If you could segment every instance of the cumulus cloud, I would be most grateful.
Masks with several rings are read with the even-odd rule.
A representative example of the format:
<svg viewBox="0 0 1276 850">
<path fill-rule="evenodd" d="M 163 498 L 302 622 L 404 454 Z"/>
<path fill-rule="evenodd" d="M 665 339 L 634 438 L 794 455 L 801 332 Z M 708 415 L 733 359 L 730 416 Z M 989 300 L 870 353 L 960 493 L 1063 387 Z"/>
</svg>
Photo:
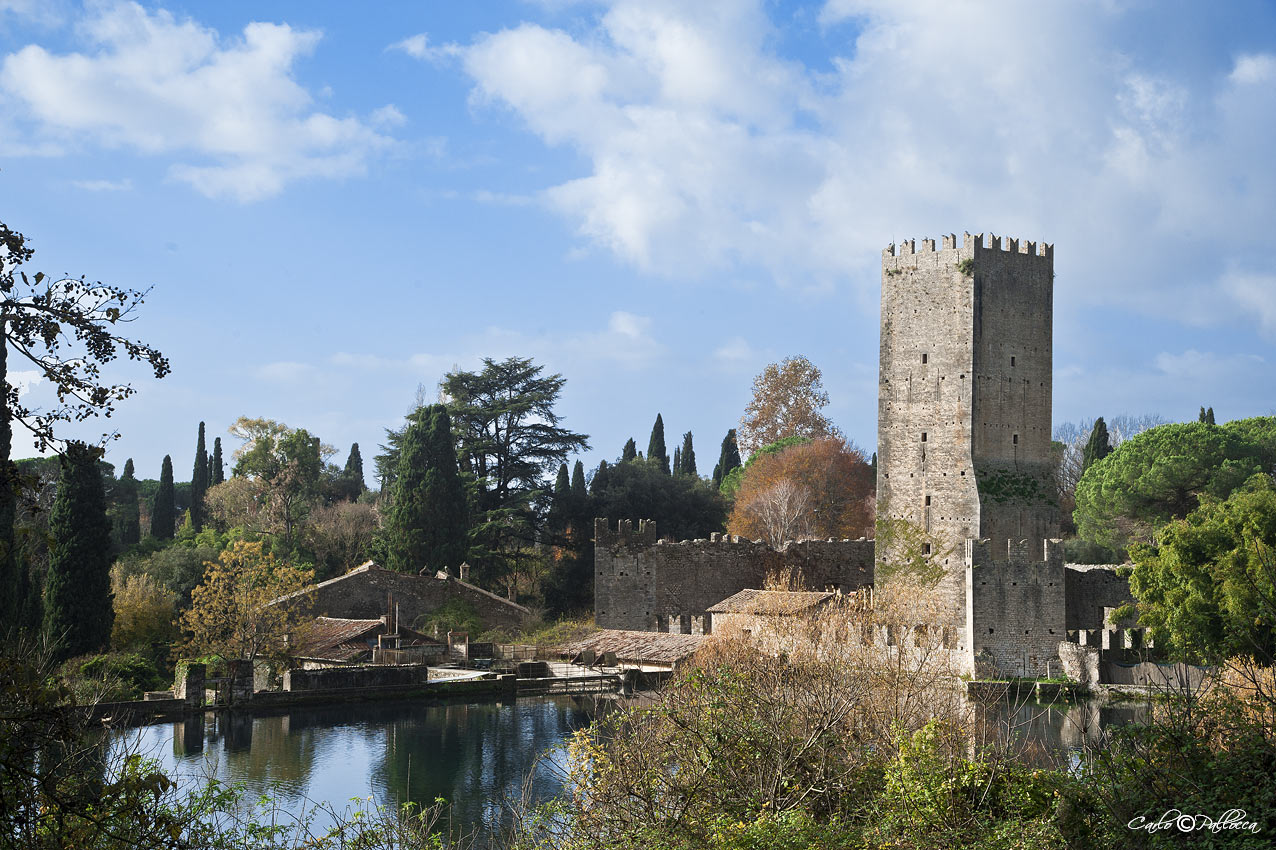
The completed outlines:
<svg viewBox="0 0 1276 850">
<path fill-rule="evenodd" d="M 1116 4 L 1035 4 L 1030 15 L 1009 1 L 975 13 L 959 3 L 833 0 L 820 11 L 825 39 L 836 46 L 831 68 L 808 66 L 777 51 L 780 40 L 761 3 L 744 0 L 611 0 L 594 24 L 569 31 L 526 23 L 477 38 L 459 53 L 477 107 L 507 111 L 547 145 L 575 149 L 587 164 L 580 175 L 543 189 L 544 199 L 575 227 L 584 242 L 648 271 L 688 277 L 723 268 L 763 268 L 779 281 L 851 281 L 866 291 L 876 286 L 876 256 L 887 242 L 968 228 L 1057 243 L 1059 280 L 1076 297 L 1188 318 L 1186 306 L 1205 293 L 1227 306 L 1212 311 L 1219 322 L 1242 317 L 1244 306 L 1225 285 L 1217 246 L 1266 257 L 1264 223 L 1276 218 L 1276 166 L 1263 152 L 1276 128 L 1276 61 L 1267 53 L 1241 55 L 1211 76 L 1144 63 Z"/>
<path fill-rule="evenodd" d="M 104 179 L 84 180 L 78 180 L 72 181 L 72 185 L 84 191 L 99 192 L 130 191 L 133 187 L 130 179 L 125 179 L 112 181 Z"/>
<path fill-rule="evenodd" d="M 42 136 L 69 148 L 90 142 L 157 155 L 174 155 L 184 160 L 171 166 L 170 175 L 207 195 L 251 201 L 275 195 L 291 181 L 306 178 L 335 178 L 363 173 L 370 157 L 393 142 L 373 127 L 393 125 L 395 116 L 384 107 L 367 120 L 334 116 L 315 109 L 311 94 L 293 78 L 293 65 L 316 48 L 321 33 L 295 29 L 285 24 L 249 23 L 238 38 L 226 38 L 190 19 L 180 20 L 164 9 L 149 12 L 135 2 L 98 5 L 77 29 L 90 50 L 57 55 L 34 43 L 6 56 L 0 66 L 0 89 Z"/>
<path fill-rule="evenodd" d="M 414 58 L 436 63 L 440 63 L 460 54 L 461 48 L 454 44 L 446 44 L 439 46 L 430 46 L 427 33 L 419 33 L 387 46 L 386 50 L 397 50 L 405 53 Z"/>
</svg>

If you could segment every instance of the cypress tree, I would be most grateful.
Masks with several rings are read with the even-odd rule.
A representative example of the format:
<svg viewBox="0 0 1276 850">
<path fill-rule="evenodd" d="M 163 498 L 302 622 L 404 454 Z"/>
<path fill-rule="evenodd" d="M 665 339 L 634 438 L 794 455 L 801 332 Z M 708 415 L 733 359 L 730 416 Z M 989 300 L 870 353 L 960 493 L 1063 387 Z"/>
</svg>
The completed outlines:
<svg viewBox="0 0 1276 850">
<path fill-rule="evenodd" d="M 878 468 L 878 457 L 876 451 L 872 455 L 871 464 L 871 468 L 875 476 Z"/>
<path fill-rule="evenodd" d="M 730 429 L 722 441 L 719 460 L 715 466 L 713 478 L 715 487 L 719 486 L 732 469 L 741 465 L 741 461 L 737 442 L 735 429 Z"/>
<path fill-rule="evenodd" d="M 693 436 L 691 431 L 684 433 L 680 457 L 681 462 L 679 470 L 682 474 L 689 475 L 694 477 L 698 475 L 693 444 Z"/>
<path fill-rule="evenodd" d="M 621 458 L 622 462 L 635 460 L 637 455 L 635 440 L 631 437 L 626 442 L 623 448 Z"/>
<path fill-rule="evenodd" d="M 605 489 L 610 473 L 610 468 L 606 461 L 602 459 L 590 483 L 590 495 L 596 495 Z"/>
<path fill-rule="evenodd" d="M 648 459 L 658 461 L 667 473 L 671 472 L 669 458 L 666 447 L 664 429 L 664 425 L 661 414 L 658 413 L 651 433 L 647 455 Z"/>
<path fill-rule="evenodd" d="M 1083 449 L 1082 460 L 1082 470 L 1083 474 L 1092 464 L 1111 453 L 1112 449 L 1106 424 L 1103 418 L 1099 417 L 1096 421 L 1090 437 Z"/>
<path fill-rule="evenodd" d="M 108 644 L 114 616 L 110 583 L 111 552 L 110 528 L 102 479 L 98 466 L 99 451 L 79 442 L 70 442 L 62 459 L 60 485 L 51 511 L 49 530 L 53 543 L 50 550 L 44 624 L 59 643 L 58 655 L 63 659 L 103 649 Z"/>
<path fill-rule="evenodd" d="M 1214 412 L 1211 405 L 1211 407 L 1207 408 L 1205 414 L 1205 420 L 1206 424 L 1211 425 L 1216 425 Z"/>
<path fill-rule="evenodd" d="M 354 442 L 351 447 L 343 472 L 343 476 L 349 483 L 350 491 L 354 494 L 349 498 L 353 501 L 366 490 L 364 477 L 363 462 L 358 442 Z"/>
<path fill-rule="evenodd" d="M 1199 423 L 1207 423 L 1206 414 L 1206 408 L 1202 405 L 1199 410 L 1198 419 Z"/>
<path fill-rule="evenodd" d="M 166 455 L 163 461 L 159 487 L 155 494 L 151 511 L 151 536 L 161 540 L 168 540 L 174 537 L 176 512 L 174 497 L 174 487 L 171 457 Z"/>
<path fill-rule="evenodd" d="M 117 536 L 122 546 L 129 546 L 137 543 L 141 540 L 140 519 L 140 511 L 138 495 L 138 485 L 135 475 L 133 459 L 129 458 L 125 464 L 122 475 L 117 485 L 118 501 L 118 524 Z"/>
<path fill-rule="evenodd" d="M 565 462 L 560 464 L 552 494 L 548 522 L 548 530 L 554 534 L 561 534 L 565 529 L 571 512 L 569 504 L 571 496 L 568 468 Z"/>
<path fill-rule="evenodd" d="M 214 446 L 210 463 L 210 473 L 209 480 L 212 485 L 224 483 L 225 479 L 220 436 L 214 439 Z"/>
<path fill-rule="evenodd" d="M 672 464 L 672 469 L 674 475 L 682 475 L 682 464 L 681 447 L 675 447 Z"/>
<path fill-rule="evenodd" d="M 570 485 L 572 498 L 577 504 L 578 508 L 584 504 L 587 499 L 587 495 L 583 461 L 577 460 L 573 468 Z"/>
<path fill-rule="evenodd" d="M 393 504 L 386 523 L 386 541 L 390 568 L 415 573 L 424 568 L 458 567 L 466 558 L 468 531 L 465 490 L 459 473 L 450 417 L 445 405 L 431 405 L 412 414 L 401 441 L 399 462 L 393 489 Z"/>
<path fill-rule="evenodd" d="M 201 421 L 198 428 L 198 437 L 190 490 L 190 506 L 189 510 L 192 525 L 196 531 L 202 530 L 204 519 L 204 495 L 209 485 L 209 461 L 205 439 L 205 423 Z"/>
</svg>

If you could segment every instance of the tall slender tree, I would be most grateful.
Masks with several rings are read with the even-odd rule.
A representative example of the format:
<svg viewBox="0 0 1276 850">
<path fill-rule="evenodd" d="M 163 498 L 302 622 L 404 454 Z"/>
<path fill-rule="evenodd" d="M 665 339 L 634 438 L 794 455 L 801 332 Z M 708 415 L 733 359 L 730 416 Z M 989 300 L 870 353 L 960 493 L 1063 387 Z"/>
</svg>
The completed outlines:
<svg viewBox="0 0 1276 850">
<path fill-rule="evenodd" d="M 46 598 L 45 625 L 58 643 L 58 655 L 65 658 L 103 649 L 109 641 L 113 617 L 110 571 L 111 564 L 110 529 L 102 478 L 98 465 L 100 450 L 74 441 L 68 444 L 63 458 L 58 493 L 51 510 L 49 531 L 53 542 L 50 551 Z"/>
<path fill-rule="evenodd" d="M 671 472 L 669 458 L 666 447 L 663 417 L 658 413 L 652 429 L 647 455 L 648 459 L 658 461 L 667 473 Z"/>
<path fill-rule="evenodd" d="M 564 531 L 571 515 L 570 505 L 571 497 L 570 478 L 566 462 L 560 465 L 551 497 L 550 509 L 548 519 L 548 531 L 553 535 L 561 535 Z"/>
<path fill-rule="evenodd" d="M 224 467 L 220 436 L 214 439 L 214 445 L 212 455 L 210 459 L 210 471 L 209 480 L 211 485 L 222 484 L 225 480 Z"/>
<path fill-rule="evenodd" d="M 128 546 L 138 543 L 141 537 L 139 495 L 133 460 L 129 457 L 124 466 L 123 471 L 116 488 L 118 525 L 117 526 L 117 537 L 121 545 Z"/>
<path fill-rule="evenodd" d="M 683 436 L 683 441 L 680 453 L 680 465 L 678 471 L 682 474 L 694 476 L 698 476 L 695 454 L 693 444 L 693 437 L 692 432 L 688 431 Z"/>
<path fill-rule="evenodd" d="M 155 494 L 151 511 L 151 536 L 161 540 L 173 539 L 175 530 L 176 514 L 173 471 L 171 457 L 166 455 L 163 460 L 159 486 Z"/>
<path fill-rule="evenodd" d="M 675 475 L 682 475 L 682 462 L 681 447 L 676 445 L 674 452 L 672 463 L 672 473 Z"/>
<path fill-rule="evenodd" d="M 198 428 L 197 444 L 190 489 L 190 516 L 192 525 L 196 531 L 202 530 L 204 519 L 204 497 L 209 485 L 209 461 L 205 439 L 205 423 L 201 421 Z"/>
<path fill-rule="evenodd" d="M 626 442 L 622 450 L 621 460 L 622 462 L 635 460 L 637 456 L 636 441 L 631 437 Z"/>
<path fill-rule="evenodd" d="M 355 500 L 363 493 L 366 488 L 362 458 L 358 443 L 354 442 L 351 447 L 343 472 L 343 477 L 348 483 L 350 494 L 350 500 Z"/>
<path fill-rule="evenodd" d="M 1113 449 L 1111 444 L 1107 427 L 1103 417 L 1098 417 L 1095 422 L 1089 439 L 1083 449 L 1082 458 L 1082 475 L 1095 462 L 1109 455 Z"/>
<path fill-rule="evenodd" d="M 721 485 L 723 479 L 735 468 L 740 466 L 741 462 L 735 429 L 730 429 L 722 441 L 719 460 L 714 469 L 713 480 L 715 487 Z"/>
<path fill-rule="evenodd" d="M 577 459 L 572 472 L 571 481 L 571 490 L 572 498 L 579 503 L 583 503 L 587 498 L 586 485 L 583 462 Z"/>
<path fill-rule="evenodd" d="M 446 406 L 432 405 L 413 414 L 401 439 L 398 469 L 394 481 L 393 503 L 386 521 L 385 539 L 390 567 L 401 572 L 417 572 L 424 568 L 458 567 L 466 559 L 468 526 L 465 489 L 459 473 L 451 420 Z"/>
</svg>

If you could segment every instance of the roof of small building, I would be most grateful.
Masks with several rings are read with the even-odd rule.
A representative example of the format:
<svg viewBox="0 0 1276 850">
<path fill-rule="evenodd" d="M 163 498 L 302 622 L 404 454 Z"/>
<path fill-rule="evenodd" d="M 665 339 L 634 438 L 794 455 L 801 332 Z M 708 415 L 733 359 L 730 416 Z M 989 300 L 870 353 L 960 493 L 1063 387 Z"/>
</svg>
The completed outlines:
<svg viewBox="0 0 1276 850">
<path fill-rule="evenodd" d="M 555 650 L 562 656 L 574 656 L 589 649 L 600 655 L 610 652 L 615 654 L 619 660 L 660 664 L 676 664 L 693 654 L 702 644 L 706 637 L 698 635 L 620 630 L 601 630 L 584 638 L 561 645 Z"/>
<path fill-rule="evenodd" d="M 792 615 L 804 612 L 823 604 L 834 596 L 833 592 L 803 591 L 774 591 L 745 589 L 708 608 L 708 613 L 717 614 Z"/>
<path fill-rule="evenodd" d="M 294 651 L 298 657 L 350 660 L 369 650 L 368 640 L 386 632 L 386 623 L 382 620 L 333 618 L 321 616 L 315 618 L 305 629 L 303 637 Z M 411 645 L 440 643 L 429 636 L 400 626 L 399 637 Z"/>
<path fill-rule="evenodd" d="M 530 609 L 454 576 L 445 570 L 440 570 L 430 576 L 415 575 L 411 573 L 397 573 L 398 577 L 407 581 L 448 581 L 460 586 L 469 592 L 483 595 L 491 600 L 513 609 L 524 615 L 530 615 Z M 303 598 L 319 589 L 350 581 L 356 581 L 361 576 L 385 569 L 373 561 L 369 560 L 341 575 L 285 595 L 271 601 L 272 605 L 279 604 L 290 600 Z"/>
</svg>

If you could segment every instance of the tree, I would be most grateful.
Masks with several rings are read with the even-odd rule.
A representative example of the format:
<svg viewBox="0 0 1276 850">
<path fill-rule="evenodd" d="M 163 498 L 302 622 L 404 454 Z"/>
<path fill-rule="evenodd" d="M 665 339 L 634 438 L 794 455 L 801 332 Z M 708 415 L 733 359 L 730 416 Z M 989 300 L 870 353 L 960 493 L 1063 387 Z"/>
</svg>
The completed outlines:
<svg viewBox="0 0 1276 850">
<path fill-rule="evenodd" d="M 688 431 L 683 436 L 683 441 L 680 453 L 680 465 L 677 470 L 679 473 L 694 476 L 698 475 L 693 444 L 693 437 L 692 432 Z"/>
<path fill-rule="evenodd" d="M 569 471 L 566 462 L 560 465 L 553 490 L 547 523 L 547 529 L 551 535 L 561 535 L 565 530 L 569 521 L 571 509 L 571 487 Z"/>
<path fill-rule="evenodd" d="M 1245 656 L 1264 666 L 1276 661 L 1276 485 L 1268 475 L 1257 475 L 1223 501 L 1206 497 L 1199 508 L 1160 529 L 1155 544 L 1136 545 L 1130 549 L 1134 563 L 1129 586 L 1137 599 L 1141 622 L 1151 628 L 1156 646 L 1183 660 L 1215 664 L 1236 656 Z"/>
<path fill-rule="evenodd" d="M 579 516 L 582 511 L 588 513 L 586 484 L 583 463 L 578 459 L 574 465 L 572 473 L 570 486 L 574 515 Z"/>
<path fill-rule="evenodd" d="M 101 449 L 73 441 L 67 445 L 62 460 L 62 475 L 50 518 L 50 532 L 53 539 L 46 590 L 45 626 L 58 642 L 60 657 L 66 658 L 103 649 L 109 642 L 112 624 L 110 569 L 111 565 L 110 528 L 101 476 L 97 464 Z"/>
<path fill-rule="evenodd" d="M 311 513 L 302 537 L 303 544 L 313 554 L 317 581 L 321 581 L 341 575 L 372 557 L 374 540 L 379 529 L 379 517 L 377 509 L 373 505 L 356 502 L 338 502 L 331 505 L 316 507 Z"/>
<path fill-rule="evenodd" d="M 446 406 L 434 405 L 416 413 L 403 436 L 391 507 L 387 516 L 384 536 L 389 568 L 415 574 L 425 568 L 432 570 L 458 566 L 466 560 L 468 528 L 465 491 L 458 469 L 450 419 Z"/>
<path fill-rule="evenodd" d="M 1272 446 L 1276 446 L 1276 417 L 1261 417 L 1213 426 L 1197 422 L 1162 425 L 1121 443 L 1111 454 L 1087 468 L 1076 488 L 1075 517 L 1080 538 L 1115 549 L 1124 548 L 1130 541 L 1150 541 L 1154 530 L 1170 520 L 1184 518 L 1199 506 L 1202 495 L 1224 499 L 1257 472 L 1265 471 Z"/>
<path fill-rule="evenodd" d="M 860 451 L 839 438 L 829 437 L 788 446 L 778 451 L 759 451 L 745 468 L 728 523 L 728 532 L 752 539 L 763 539 L 777 547 L 786 540 L 840 538 L 856 538 L 866 535 L 873 525 L 874 507 L 872 497 L 874 482 L 871 468 Z"/>
<path fill-rule="evenodd" d="M 363 466 L 363 462 L 358 443 L 354 442 L 351 447 L 342 475 L 348 500 L 352 501 L 358 498 L 366 489 Z"/>
<path fill-rule="evenodd" d="M 178 596 L 149 575 L 137 574 L 126 577 L 120 569 L 114 568 L 111 575 L 112 580 L 114 621 L 110 634 L 111 647 L 118 650 L 139 649 L 148 652 L 156 645 L 171 644 L 176 636 L 174 621 Z"/>
<path fill-rule="evenodd" d="M 753 381 L 753 396 L 742 417 L 738 434 L 739 448 L 749 455 L 763 446 L 789 436 L 819 437 L 840 436 L 840 432 L 820 411 L 829 404 L 829 397 L 823 388 L 820 370 L 804 357 L 796 356 L 768 366 Z"/>
<path fill-rule="evenodd" d="M 270 604 L 282 597 L 301 592 L 310 585 L 314 573 L 276 560 L 273 554 L 265 552 L 261 542 L 235 541 L 232 546 L 222 551 L 217 561 L 207 563 L 202 582 L 193 590 L 191 608 L 182 614 L 180 624 L 188 636 L 185 651 L 194 656 L 215 655 L 228 659 L 280 658 L 287 655 L 290 635 L 295 639 L 302 621 L 302 604 Z"/>
<path fill-rule="evenodd" d="M 486 357 L 479 372 L 458 371 L 447 373 L 441 385 L 456 436 L 458 461 L 463 473 L 471 477 L 474 487 L 470 560 L 479 576 L 491 581 L 504 579 L 527 555 L 541 521 L 531 503 L 544 486 L 543 479 L 572 453 L 589 449 L 588 437 L 562 427 L 555 406 L 566 380 L 560 374 L 542 375 L 544 370 L 529 359 L 512 357 L 499 362 Z"/>
<path fill-rule="evenodd" d="M 236 450 L 233 476 L 247 479 L 253 486 L 260 504 L 258 519 L 260 531 L 278 537 L 287 549 L 294 548 L 301 525 L 321 496 L 326 459 L 336 451 L 302 428 L 294 429 L 274 420 L 240 417 L 228 430 L 245 442 Z"/>
<path fill-rule="evenodd" d="M 630 462 L 599 468 L 594 477 L 591 496 L 593 517 L 607 517 L 610 522 L 626 519 L 636 522 L 645 519 L 655 520 L 661 533 L 670 535 L 677 539 L 704 538 L 723 529 L 727 509 L 720 493 L 698 477 L 667 475 L 660 464 L 650 459 L 638 459 Z"/>
<path fill-rule="evenodd" d="M 196 450 L 191 483 L 190 508 L 190 517 L 192 525 L 197 532 L 202 529 L 204 521 L 204 497 L 209 485 L 209 463 L 205 440 L 205 424 L 202 420 L 199 424 Z"/>
<path fill-rule="evenodd" d="M 172 462 L 170 456 L 166 455 L 163 460 L 159 488 L 156 492 L 151 510 L 151 523 L 150 530 L 151 536 L 159 540 L 171 540 L 174 536 L 176 516 Z"/>
<path fill-rule="evenodd" d="M 136 392 L 131 385 L 104 383 L 100 367 L 120 355 L 149 364 L 158 380 L 170 372 L 168 361 L 158 350 L 122 335 L 117 329 L 133 320 L 147 293 L 69 278 L 56 279 L 39 272 L 29 277 L 22 267 L 34 254 L 23 235 L 0 222 L 0 368 L 3 390 L 0 394 L 0 623 L 11 622 L 17 612 L 19 575 L 14 526 L 21 483 L 11 462 L 12 426 L 15 421 L 31 432 L 38 452 L 63 443 L 56 433 L 60 423 L 78 422 L 99 415 L 110 417 L 116 404 Z M 10 349 L 25 369 L 34 369 L 38 377 L 49 381 L 56 391 L 57 404 L 33 408 L 23 401 L 19 386 L 8 381 Z"/>
<path fill-rule="evenodd" d="M 647 458 L 660 463 L 665 468 L 666 472 L 670 472 L 670 460 L 666 448 L 663 420 L 661 414 L 658 413 L 651 432 L 647 454 Z"/>
<path fill-rule="evenodd" d="M 637 453 L 635 440 L 631 437 L 626 442 L 622 450 L 621 460 L 622 462 L 629 461 L 636 459 Z"/>
<path fill-rule="evenodd" d="M 1102 416 L 1096 419 L 1089 439 L 1084 448 L 1082 455 L 1081 474 L 1095 462 L 1109 455 L 1114 450 L 1110 442 L 1107 427 Z"/>
<path fill-rule="evenodd" d="M 214 441 L 214 446 L 210 462 L 210 472 L 208 480 L 211 486 L 223 483 L 225 480 L 224 465 L 222 454 L 221 440 L 218 436 Z"/>
<path fill-rule="evenodd" d="M 724 478 L 734 469 L 742 465 L 738 447 L 735 429 L 730 429 L 722 441 L 719 459 L 714 469 L 713 476 L 714 487 L 720 487 Z"/>
<path fill-rule="evenodd" d="M 140 513 L 138 488 L 133 461 L 130 457 L 126 462 L 121 476 L 115 488 L 116 514 L 116 536 L 121 546 L 130 546 L 139 542 L 141 538 Z"/>
</svg>

